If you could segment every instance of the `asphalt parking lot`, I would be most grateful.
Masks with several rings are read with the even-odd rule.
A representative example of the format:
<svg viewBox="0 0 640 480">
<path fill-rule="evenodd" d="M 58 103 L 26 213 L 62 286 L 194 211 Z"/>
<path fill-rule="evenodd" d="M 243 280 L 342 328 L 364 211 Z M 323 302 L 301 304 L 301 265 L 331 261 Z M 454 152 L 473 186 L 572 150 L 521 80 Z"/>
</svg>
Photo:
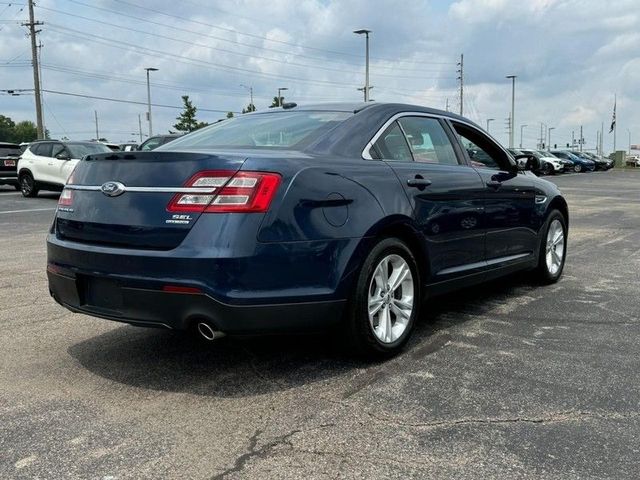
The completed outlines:
<svg viewBox="0 0 640 480">
<path fill-rule="evenodd" d="M 637 478 L 640 452 L 640 171 L 615 171 L 553 177 L 570 204 L 569 254 L 563 280 L 551 287 L 537 287 L 520 275 L 429 301 L 407 351 L 386 363 L 368 364 L 352 359 L 322 336 L 227 339 L 209 346 L 169 332 L 141 329 L 70 313 L 52 302 L 46 288 L 44 239 L 58 196 L 44 193 L 37 199 L 24 199 L 9 187 L 0 187 L 0 454 L 0 478 L 311 478 Z"/>
</svg>

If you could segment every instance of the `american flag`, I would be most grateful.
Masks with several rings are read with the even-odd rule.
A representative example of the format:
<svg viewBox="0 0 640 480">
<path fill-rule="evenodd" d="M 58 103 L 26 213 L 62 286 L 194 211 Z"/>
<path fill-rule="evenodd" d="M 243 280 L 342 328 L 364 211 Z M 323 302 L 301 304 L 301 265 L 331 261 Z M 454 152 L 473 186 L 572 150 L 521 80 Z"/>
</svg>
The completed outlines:
<svg viewBox="0 0 640 480">
<path fill-rule="evenodd" d="M 616 123 L 616 103 L 617 103 L 616 99 L 614 99 L 614 103 L 612 120 L 609 133 L 611 133 L 614 131 Z"/>
</svg>

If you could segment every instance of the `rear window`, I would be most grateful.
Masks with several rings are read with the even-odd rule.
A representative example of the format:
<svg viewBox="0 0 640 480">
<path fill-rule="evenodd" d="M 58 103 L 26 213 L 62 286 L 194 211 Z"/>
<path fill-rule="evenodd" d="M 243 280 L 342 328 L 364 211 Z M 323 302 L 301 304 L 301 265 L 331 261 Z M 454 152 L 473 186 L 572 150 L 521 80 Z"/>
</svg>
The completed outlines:
<svg viewBox="0 0 640 480">
<path fill-rule="evenodd" d="M 247 115 L 225 120 L 216 124 L 175 140 L 159 148 L 163 150 L 194 149 L 223 148 L 298 148 L 312 142 L 354 114 L 347 112 L 338 112 L 294 111 L 284 112 Z"/>
<path fill-rule="evenodd" d="M 0 146 L 0 157 L 16 156 L 16 157 L 20 155 L 21 154 L 21 150 L 19 146 L 17 145 L 13 146 L 9 145 L 4 145 Z"/>
<path fill-rule="evenodd" d="M 113 151 L 110 148 L 103 144 L 98 143 L 76 144 L 70 143 L 66 145 L 73 159 L 80 159 L 86 155 L 104 153 L 109 153 Z"/>
</svg>

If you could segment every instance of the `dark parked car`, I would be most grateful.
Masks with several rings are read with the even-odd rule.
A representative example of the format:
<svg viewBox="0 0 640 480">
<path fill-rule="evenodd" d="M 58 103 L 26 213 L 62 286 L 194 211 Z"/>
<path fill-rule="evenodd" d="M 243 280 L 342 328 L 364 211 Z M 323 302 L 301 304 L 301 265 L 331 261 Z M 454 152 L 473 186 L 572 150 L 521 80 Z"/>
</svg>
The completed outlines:
<svg viewBox="0 0 640 480">
<path fill-rule="evenodd" d="M 20 190 L 17 175 L 17 163 L 21 153 L 20 145 L 17 144 L 0 142 L 0 185 L 13 185 L 18 190 Z"/>
<path fill-rule="evenodd" d="M 613 168 L 614 164 L 613 160 L 603 158 L 590 152 L 575 152 L 574 150 L 573 154 L 585 159 L 592 160 L 595 164 L 595 170 L 603 170 L 605 171 Z"/>
<path fill-rule="evenodd" d="M 559 158 L 569 160 L 573 162 L 573 171 L 577 173 L 582 172 L 595 170 L 595 162 L 589 159 L 583 158 L 574 154 L 574 153 L 570 151 L 560 150 L 552 150 L 551 153 L 555 156 Z"/>
<path fill-rule="evenodd" d="M 568 220 L 568 206 L 555 185 L 519 168 L 509 153 L 469 120 L 451 113 L 412 105 L 368 103 L 364 104 L 333 104 L 272 109 L 227 120 L 182 137 L 154 151 L 90 155 L 80 162 L 61 196 L 54 223 L 47 238 L 49 290 L 56 301 L 73 311 L 135 325 L 197 330 L 207 340 L 227 334 L 304 331 L 332 327 L 360 352 L 372 355 L 394 353 L 404 345 L 418 317 L 422 298 L 526 269 L 545 283 L 558 281 L 565 263 Z M 470 149 L 486 162 L 473 167 L 466 150 Z"/>
<path fill-rule="evenodd" d="M 162 135 L 158 135 L 150 137 L 137 147 L 137 150 L 142 151 L 149 151 L 153 150 L 182 136 L 181 134 L 166 134 Z"/>
</svg>

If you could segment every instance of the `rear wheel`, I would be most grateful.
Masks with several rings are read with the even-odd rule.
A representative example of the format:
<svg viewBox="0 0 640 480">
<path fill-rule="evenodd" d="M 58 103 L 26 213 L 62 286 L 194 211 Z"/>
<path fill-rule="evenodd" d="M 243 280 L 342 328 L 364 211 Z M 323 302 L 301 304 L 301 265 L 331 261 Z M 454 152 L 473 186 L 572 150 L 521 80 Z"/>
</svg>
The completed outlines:
<svg viewBox="0 0 640 480">
<path fill-rule="evenodd" d="M 542 173 L 545 175 L 551 175 L 553 172 L 553 167 L 550 163 L 546 163 L 546 161 L 542 167 Z"/>
<path fill-rule="evenodd" d="M 575 164 L 573 169 L 576 173 L 580 173 L 582 170 L 582 166 L 579 164 Z"/>
<path fill-rule="evenodd" d="M 350 343 L 359 353 L 369 357 L 388 356 L 399 352 L 410 336 L 420 306 L 420 282 L 415 258 L 405 243 L 395 238 L 389 238 L 380 241 L 371 251 L 364 262 L 351 298 L 347 316 L 347 329 Z"/>
<path fill-rule="evenodd" d="M 30 173 L 26 172 L 21 174 L 19 182 L 20 184 L 20 190 L 24 197 L 35 197 L 38 193 L 38 189 L 36 185 L 35 181 L 33 177 Z"/>
<path fill-rule="evenodd" d="M 536 271 L 536 275 L 541 282 L 548 284 L 557 282 L 562 274 L 565 262 L 567 250 L 567 232 L 566 221 L 561 212 L 557 210 L 553 210 L 548 217 L 543 230 L 544 234 L 540 247 L 538 265 Z"/>
</svg>

